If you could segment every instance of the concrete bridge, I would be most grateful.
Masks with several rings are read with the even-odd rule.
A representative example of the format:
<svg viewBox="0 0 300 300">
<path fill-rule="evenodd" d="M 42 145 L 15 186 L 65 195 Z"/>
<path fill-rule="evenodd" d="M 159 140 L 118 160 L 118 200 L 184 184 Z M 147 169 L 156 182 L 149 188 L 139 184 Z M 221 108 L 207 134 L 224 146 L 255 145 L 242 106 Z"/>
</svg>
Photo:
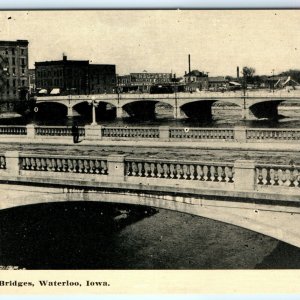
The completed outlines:
<svg viewBox="0 0 300 300">
<path fill-rule="evenodd" d="M 36 98 L 36 102 L 38 106 L 52 103 L 53 104 L 61 105 L 65 109 L 68 116 L 72 116 L 75 110 L 88 110 L 88 103 L 92 106 L 94 115 L 96 110 L 106 111 L 108 103 L 115 111 L 116 118 L 121 118 L 124 111 L 133 116 L 151 116 L 155 114 L 155 104 L 160 103 L 167 104 L 173 108 L 173 114 L 174 118 L 191 117 L 200 119 L 212 117 L 212 105 L 217 102 L 229 103 L 241 109 L 242 119 L 265 118 L 276 118 L 278 115 L 278 105 L 285 101 L 300 102 L 300 90 L 289 91 L 281 90 L 275 90 L 274 92 L 267 90 L 252 90 L 254 91 L 218 92 L 209 92 L 205 91 L 201 92 L 189 93 L 159 94 L 106 94 L 84 95 L 54 96 L 45 96 Z"/>
<path fill-rule="evenodd" d="M 10 151 L 0 155 L 0 209 L 6 209 L 20 206 L 61 201 L 91 201 L 123 203 L 168 209 L 208 218 L 246 228 L 275 238 L 291 244 L 300 247 L 300 201 L 299 197 L 300 179 L 300 169 L 292 165 L 262 165 L 253 161 L 239 160 L 233 163 L 200 161 L 179 161 L 135 158 L 122 155 L 114 155 L 99 157 L 88 157 L 80 156 L 33 154 Z"/>
</svg>

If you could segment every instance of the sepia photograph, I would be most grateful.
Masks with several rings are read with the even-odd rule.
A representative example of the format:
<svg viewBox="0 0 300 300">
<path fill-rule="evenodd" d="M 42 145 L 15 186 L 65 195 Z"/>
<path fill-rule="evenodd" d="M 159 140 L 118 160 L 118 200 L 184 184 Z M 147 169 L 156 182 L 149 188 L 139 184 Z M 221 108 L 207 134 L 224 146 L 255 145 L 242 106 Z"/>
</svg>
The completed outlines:
<svg viewBox="0 0 300 300">
<path fill-rule="evenodd" d="M 0 14 L 0 157 L 0 270 L 280 270 L 300 269 L 300 33 L 300 12 L 296 10 L 36 10 L 10 11 L 2 10 Z M 21 284 L 45 286 L 110 286 L 106 279 L 87 278 L 84 282 L 69 279 L 59 283 L 41 278 L 35 283 L 29 279 Z M 19 285 L 13 281 L 1 281 L 0 286 Z"/>
</svg>

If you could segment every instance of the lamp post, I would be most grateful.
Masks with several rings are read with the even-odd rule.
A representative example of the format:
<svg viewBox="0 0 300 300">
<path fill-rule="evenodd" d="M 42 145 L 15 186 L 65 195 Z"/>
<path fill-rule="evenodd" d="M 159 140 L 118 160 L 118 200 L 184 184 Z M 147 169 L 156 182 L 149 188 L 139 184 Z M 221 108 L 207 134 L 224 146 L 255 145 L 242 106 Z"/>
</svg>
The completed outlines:
<svg viewBox="0 0 300 300">
<path fill-rule="evenodd" d="M 244 70 L 243 71 L 243 108 L 244 110 L 243 119 L 246 119 L 246 97 L 247 81 L 247 76 Z"/>
<path fill-rule="evenodd" d="M 273 94 L 274 92 L 274 85 L 275 87 L 274 78 L 274 69 L 272 69 L 272 82 Z"/>
<path fill-rule="evenodd" d="M 89 104 L 92 105 L 92 121 L 91 125 L 93 126 L 97 125 L 96 118 L 96 107 L 98 106 L 98 102 L 96 101 L 94 96 L 92 96 L 91 98 L 91 102 L 90 100 Z"/>
</svg>

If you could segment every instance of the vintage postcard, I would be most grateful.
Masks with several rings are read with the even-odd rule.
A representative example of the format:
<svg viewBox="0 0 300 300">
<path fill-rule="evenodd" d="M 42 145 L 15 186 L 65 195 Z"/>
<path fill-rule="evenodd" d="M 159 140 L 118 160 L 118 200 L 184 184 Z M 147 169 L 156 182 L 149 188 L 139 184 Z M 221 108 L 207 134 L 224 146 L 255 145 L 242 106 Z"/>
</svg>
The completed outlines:
<svg viewBox="0 0 300 300">
<path fill-rule="evenodd" d="M 2 10 L 0 17 L 0 294 L 136 294 L 299 293 L 300 267 L 300 37 L 300 16 L 298 10 L 54 10 L 8 11 Z"/>
</svg>

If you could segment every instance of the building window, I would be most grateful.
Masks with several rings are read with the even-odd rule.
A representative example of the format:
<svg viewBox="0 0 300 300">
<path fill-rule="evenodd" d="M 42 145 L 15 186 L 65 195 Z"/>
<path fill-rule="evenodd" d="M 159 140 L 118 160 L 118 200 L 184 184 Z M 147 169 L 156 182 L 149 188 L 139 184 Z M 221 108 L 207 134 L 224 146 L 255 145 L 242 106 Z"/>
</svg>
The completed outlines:
<svg viewBox="0 0 300 300">
<path fill-rule="evenodd" d="M 8 55 L 8 49 L 6 47 L 5 52 L 5 54 Z"/>
<path fill-rule="evenodd" d="M 12 57 L 12 65 L 15 65 L 15 59 L 16 58 Z"/>
<path fill-rule="evenodd" d="M 12 55 L 15 55 L 15 48 L 12 48 L 11 51 L 12 51 Z"/>
<path fill-rule="evenodd" d="M 25 53 L 25 49 L 21 49 L 21 55 L 24 55 Z"/>
<path fill-rule="evenodd" d="M 9 80 L 7 80 L 6 83 L 7 88 L 9 88 Z"/>
<path fill-rule="evenodd" d="M 22 80 L 22 85 L 24 88 L 25 84 L 25 80 Z"/>
<path fill-rule="evenodd" d="M 17 80 L 13 79 L 13 87 L 16 87 L 16 81 Z"/>
<path fill-rule="evenodd" d="M 25 66 L 26 62 L 25 63 L 25 58 L 22 58 L 21 61 L 21 65 L 24 66 Z"/>
<path fill-rule="evenodd" d="M 16 70 L 17 69 L 13 68 L 12 69 L 13 76 L 17 75 L 16 74 Z"/>
<path fill-rule="evenodd" d="M 22 75 L 25 75 L 25 70 L 26 69 L 22 68 Z"/>
</svg>

